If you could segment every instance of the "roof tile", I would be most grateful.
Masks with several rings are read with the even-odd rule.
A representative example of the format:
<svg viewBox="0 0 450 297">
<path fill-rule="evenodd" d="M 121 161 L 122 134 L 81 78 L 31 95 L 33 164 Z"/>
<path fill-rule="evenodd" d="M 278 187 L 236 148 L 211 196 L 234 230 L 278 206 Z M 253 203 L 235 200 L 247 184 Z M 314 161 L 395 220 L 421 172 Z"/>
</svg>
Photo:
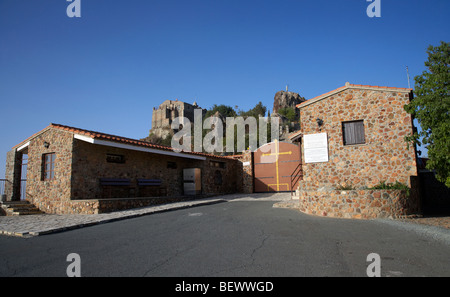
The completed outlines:
<svg viewBox="0 0 450 297">
<path fill-rule="evenodd" d="M 166 146 L 158 145 L 148 142 L 115 135 L 98 132 L 79 128 L 58 124 L 52 123 L 50 125 L 39 132 L 34 134 L 25 140 L 13 147 L 13 149 L 16 148 L 49 129 L 53 128 L 74 133 L 79 134 L 90 137 L 94 139 L 112 141 L 121 143 L 125 143 L 134 145 L 162 150 L 173 151 L 171 147 Z M 219 156 L 205 153 L 195 152 L 182 152 L 182 153 L 202 156 L 223 159 L 234 159 L 227 156 Z"/>
<path fill-rule="evenodd" d="M 369 85 L 353 84 L 345 83 L 347 84 L 343 86 L 336 89 L 323 94 L 307 100 L 295 106 L 298 107 L 305 105 L 308 105 L 312 103 L 314 103 L 310 101 L 314 101 L 317 99 L 322 98 L 322 99 L 327 97 L 332 94 L 336 93 L 342 90 L 349 88 L 364 88 L 379 89 L 396 90 L 409 91 L 413 91 L 413 89 L 411 88 L 388 87 L 384 86 L 373 86 Z"/>
</svg>

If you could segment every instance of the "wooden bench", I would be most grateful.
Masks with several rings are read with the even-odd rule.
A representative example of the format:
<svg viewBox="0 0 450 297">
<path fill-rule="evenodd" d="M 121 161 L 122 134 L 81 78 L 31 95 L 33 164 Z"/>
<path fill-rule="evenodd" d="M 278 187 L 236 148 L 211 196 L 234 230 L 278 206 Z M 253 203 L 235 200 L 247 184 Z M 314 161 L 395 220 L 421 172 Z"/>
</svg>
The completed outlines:
<svg viewBox="0 0 450 297">
<path fill-rule="evenodd" d="M 126 198 L 130 196 L 131 183 L 131 179 L 119 178 L 100 178 L 100 185 L 102 188 L 102 197 L 105 198 Z M 111 197 L 114 196 L 116 197 Z"/>
<path fill-rule="evenodd" d="M 137 179 L 138 183 L 138 186 L 161 186 L 162 182 L 160 179 Z"/>
<path fill-rule="evenodd" d="M 166 196 L 167 192 L 166 188 L 161 186 L 162 184 L 162 180 L 158 179 L 137 179 L 138 192 L 139 197 L 154 196 Z"/>
<path fill-rule="evenodd" d="M 131 180 L 130 179 L 116 178 L 100 178 L 100 184 L 103 186 L 130 186 L 131 182 Z"/>
</svg>

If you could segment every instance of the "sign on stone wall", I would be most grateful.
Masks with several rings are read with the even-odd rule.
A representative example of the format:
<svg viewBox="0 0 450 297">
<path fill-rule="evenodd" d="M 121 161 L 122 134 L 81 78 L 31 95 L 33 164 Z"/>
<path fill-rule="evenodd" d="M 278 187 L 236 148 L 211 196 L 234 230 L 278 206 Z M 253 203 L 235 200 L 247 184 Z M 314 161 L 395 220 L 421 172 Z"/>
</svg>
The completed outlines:
<svg viewBox="0 0 450 297">
<path fill-rule="evenodd" d="M 311 134 L 303 136 L 304 148 L 305 163 L 309 163 L 328 162 L 328 146 L 327 133 L 319 133 L 317 134 Z"/>
</svg>

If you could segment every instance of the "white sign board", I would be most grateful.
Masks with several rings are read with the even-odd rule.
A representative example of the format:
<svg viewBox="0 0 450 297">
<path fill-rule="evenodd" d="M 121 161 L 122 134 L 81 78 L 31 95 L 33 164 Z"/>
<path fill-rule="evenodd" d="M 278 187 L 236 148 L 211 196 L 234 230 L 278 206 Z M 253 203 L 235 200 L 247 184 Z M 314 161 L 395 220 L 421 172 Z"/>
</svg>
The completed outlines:
<svg viewBox="0 0 450 297">
<path fill-rule="evenodd" d="M 304 149 L 305 163 L 310 163 L 327 162 L 329 161 L 328 156 L 328 146 L 327 133 L 320 133 L 316 134 L 303 135 L 303 139 Z"/>
</svg>

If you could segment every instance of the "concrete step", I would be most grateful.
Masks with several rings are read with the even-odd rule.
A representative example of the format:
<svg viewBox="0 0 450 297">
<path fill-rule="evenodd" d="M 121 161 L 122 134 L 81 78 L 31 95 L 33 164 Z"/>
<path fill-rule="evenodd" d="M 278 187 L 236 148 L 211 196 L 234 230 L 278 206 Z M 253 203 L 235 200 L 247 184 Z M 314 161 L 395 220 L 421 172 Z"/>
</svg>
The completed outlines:
<svg viewBox="0 0 450 297">
<path fill-rule="evenodd" d="M 37 209 L 35 210 L 18 211 L 15 211 L 10 214 L 12 216 L 31 215 L 34 215 L 43 214 L 43 212 Z"/>
<path fill-rule="evenodd" d="M 39 209 L 33 206 L 29 206 L 27 207 L 17 207 L 7 208 L 4 210 L 8 210 L 14 212 L 24 212 L 37 210 Z"/>
<path fill-rule="evenodd" d="M 29 203 L 18 203 L 16 204 L 2 205 L 3 208 L 22 208 L 33 207 L 35 206 Z"/>
<path fill-rule="evenodd" d="M 22 201 L 4 201 L 0 202 L 0 204 L 6 206 L 10 206 L 26 204 L 30 204 L 29 202 L 25 200 L 20 200 Z"/>
<path fill-rule="evenodd" d="M 43 212 L 41 211 L 35 206 L 27 201 L 9 201 L 7 202 L 3 202 L 2 201 L 1 206 L 5 211 L 7 216 L 29 215 L 34 214 L 43 214 Z"/>
</svg>

